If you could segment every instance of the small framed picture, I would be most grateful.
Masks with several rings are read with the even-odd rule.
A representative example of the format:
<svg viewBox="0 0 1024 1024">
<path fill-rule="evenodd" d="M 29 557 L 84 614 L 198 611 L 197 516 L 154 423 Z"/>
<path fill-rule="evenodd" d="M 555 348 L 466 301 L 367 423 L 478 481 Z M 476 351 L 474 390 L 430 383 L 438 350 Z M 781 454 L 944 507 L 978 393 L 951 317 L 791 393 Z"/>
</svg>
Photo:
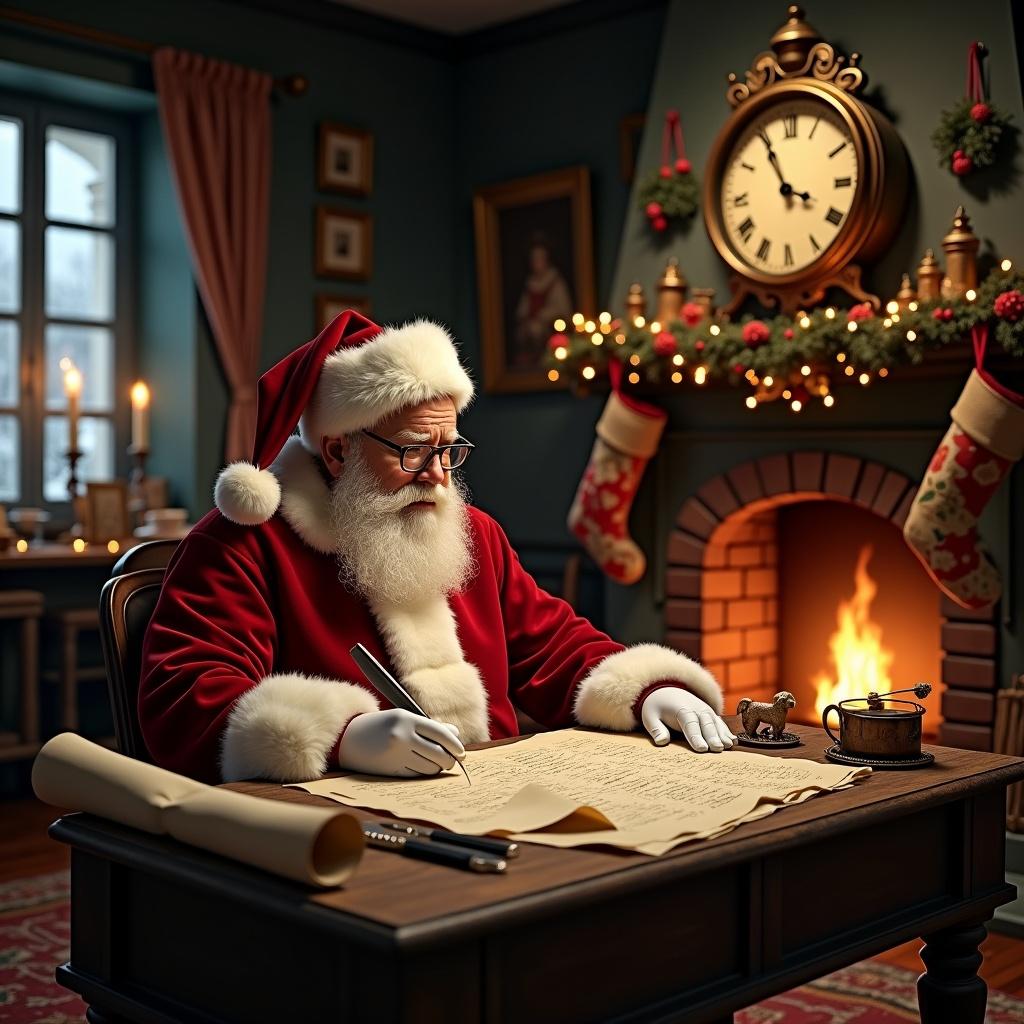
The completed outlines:
<svg viewBox="0 0 1024 1024">
<path fill-rule="evenodd" d="M 85 539 L 91 543 L 106 543 L 111 540 L 119 540 L 132 536 L 132 526 L 128 503 L 128 486 L 124 480 L 103 482 L 86 482 L 84 527 Z"/>
<path fill-rule="evenodd" d="M 315 296 L 315 329 L 319 332 L 338 315 L 342 312 L 350 309 L 370 318 L 370 303 L 368 298 L 364 296 L 340 296 L 321 293 Z"/>
<path fill-rule="evenodd" d="M 333 191 L 353 195 L 369 195 L 372 188 L 373 138 L 370 133 L 336 123 L 324 122 L 320 124 L 318 152 L 318 189 L 322 191 Z"/>
<path fill-rule="evenodd" d="M 372 219 L 370 215 L 356 211 L 316 206 L 316 242 L 315 269 L 318 276 L 357 280 L 368 280 L 372 265 Z"/>
</svg>

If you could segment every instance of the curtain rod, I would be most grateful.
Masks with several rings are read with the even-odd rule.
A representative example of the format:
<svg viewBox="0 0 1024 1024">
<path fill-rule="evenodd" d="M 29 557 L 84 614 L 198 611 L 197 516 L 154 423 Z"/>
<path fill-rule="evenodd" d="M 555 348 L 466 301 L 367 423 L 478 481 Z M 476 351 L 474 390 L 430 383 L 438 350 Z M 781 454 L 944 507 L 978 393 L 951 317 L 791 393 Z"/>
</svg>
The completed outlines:
<svg viewBox="0 0 1024 1024">
<path fill-rule="evenodd" d="M 85 41 L 102 47 L 129 52 L 149 57 L 159 48 L 157 44 L 56 19 L 32 14 L 0 5 L 0 19 L 15 23 L 38 31 L 61 35 Z M 274 79 L 273 85 L 276 91 L 292 97 L 300 97 L 308 91 L 310 81 L 303 75 L 295 73 Z"/>
</svg>

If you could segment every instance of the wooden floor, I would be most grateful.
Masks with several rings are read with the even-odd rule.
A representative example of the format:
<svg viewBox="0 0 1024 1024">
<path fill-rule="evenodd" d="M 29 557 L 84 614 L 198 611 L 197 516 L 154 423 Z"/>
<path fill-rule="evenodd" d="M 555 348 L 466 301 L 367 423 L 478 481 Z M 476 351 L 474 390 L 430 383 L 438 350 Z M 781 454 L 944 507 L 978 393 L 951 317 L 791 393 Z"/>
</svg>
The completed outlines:
<svg viewBox="0 0 1024 1024">
<path fill-rule="evenodd" d="M 69 852 L 67 847 L 48 839 L 46 828 L 61 812 L 33 800 L 0 802 L 0 882 L 36 874 L 56 871 L 69 866 Z M 1024 999 L 1024 941 L 992 932 L 982 946 L 984 960 L 980 973 L 990 987 Z M 914 940 L 878 956 L 877 960 L 917 972 L 922 966 L 918 953 L 921 943 Z"/>
</svg>

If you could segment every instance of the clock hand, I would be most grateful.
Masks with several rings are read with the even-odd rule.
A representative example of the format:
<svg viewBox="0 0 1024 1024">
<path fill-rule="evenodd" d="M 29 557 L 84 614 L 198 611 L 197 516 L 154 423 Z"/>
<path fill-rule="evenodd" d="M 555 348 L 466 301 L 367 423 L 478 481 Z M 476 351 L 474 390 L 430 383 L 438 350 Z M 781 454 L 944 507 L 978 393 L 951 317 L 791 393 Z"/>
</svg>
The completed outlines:
<svg viewBox="0 0 1024 1024">
<path fill-rule="evenodd" d="M 759 137 L 766 147 L 769 161 L 780 182 L 780 192 L 785 196 L 790 194 L 791 188 L 785 180 L 780 168 L 777 156 L 774 151 L 769 138 L 763 130 L 758 132 Z"/>
</svg>

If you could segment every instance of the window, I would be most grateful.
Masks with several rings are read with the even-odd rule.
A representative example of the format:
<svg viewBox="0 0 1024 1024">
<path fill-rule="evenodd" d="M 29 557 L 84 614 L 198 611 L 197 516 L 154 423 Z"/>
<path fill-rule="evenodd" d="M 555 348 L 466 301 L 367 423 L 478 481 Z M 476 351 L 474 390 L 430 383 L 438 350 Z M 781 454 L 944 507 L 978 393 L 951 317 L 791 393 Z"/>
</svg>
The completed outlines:
<svg viewBox="0 0 1024 1024">
<path fill-rule="evenodd" d="M 76 447 L 82 454 L 75 471 L 79 481 L 114 479 L 125 440 L 121 403 L 114 401 L 127 384 L 130 241 L 129 223 L 132 206 L 127 172 L 130 138 L 127 123 L 107 114 L 0 94 L 0 502 L 50 506 L 68 502 L 69 420 L 64 373 L 73 366 L 82 377 Z"/>
</svg>

